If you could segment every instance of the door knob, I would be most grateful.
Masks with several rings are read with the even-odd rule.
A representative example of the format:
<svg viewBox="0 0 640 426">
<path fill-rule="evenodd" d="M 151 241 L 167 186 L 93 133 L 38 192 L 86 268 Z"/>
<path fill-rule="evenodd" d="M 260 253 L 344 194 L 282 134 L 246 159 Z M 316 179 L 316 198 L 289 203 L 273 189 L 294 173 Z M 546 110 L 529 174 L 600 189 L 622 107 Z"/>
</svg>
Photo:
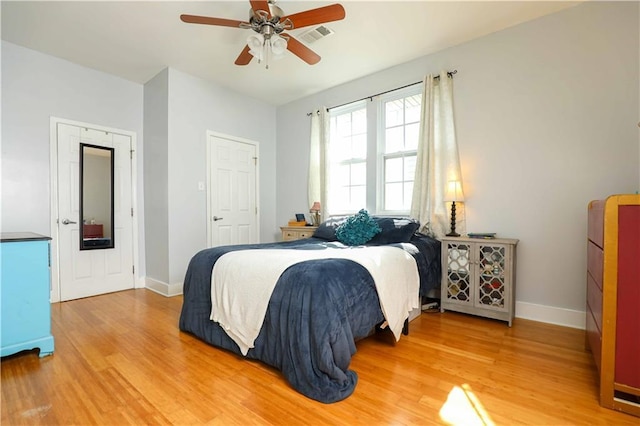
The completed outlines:
<svg viewBox="0 0 640 426">
<path fill-rule="evenodd" d="M 75 224 L 78 222 L 72 221 L 70 221 L 70 220 L 66 218 L 61 222 L 66 225 L 71 224 Z"/>
<path fill-rule="evenodd" d="M 223 218 L 221 217 L 214 216 L 213 219 L 215 221 L 223 220 Z"/>
</svg>

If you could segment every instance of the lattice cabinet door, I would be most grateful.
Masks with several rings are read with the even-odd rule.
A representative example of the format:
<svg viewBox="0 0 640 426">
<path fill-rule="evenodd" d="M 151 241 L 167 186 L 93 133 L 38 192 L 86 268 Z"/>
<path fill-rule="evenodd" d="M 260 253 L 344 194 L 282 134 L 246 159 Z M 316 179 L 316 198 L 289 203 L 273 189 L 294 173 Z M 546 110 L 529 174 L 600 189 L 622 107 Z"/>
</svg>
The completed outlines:
<svg viewBox="0 0 640 426">
<path fill-rule="evenodd" d="M 507 264 L 506 259 L 508 252 L 508 247 L 504 245 L 492 245 L 478 244 L 478 251 L 477 249 L 479 267 L 476 306 L 489 309 L 504 310 L 508 308 L 506 302 L 508 299 L 509 286 L 505 285 L 506 277 L 505 272 Z"/>
<path fill-rule="evenodd" d="M 515 250 L 518 240 L 510 239 L 500 239 L 482 240 L 462 237 L 458 238 L 451 238 L 447 237 L 442 239 L 442 268 L 441 299 L 441 311 L 452 310 L 507 321 L 510 326 L 514 316 L 515 306 L 514 290 L 515 286 Z"/>
<path fill-rule="evenodd" d="M 450 242 L 447 247 L 445 263 L 446 265 L 446 279 L 443 283 L 443 288 L 442 297 L 453 303 L 459 303 L 465 305 L 469 305 L 473 303 L 472 281 L 471 260 L 471 245 L 467 243 L 460 243 Z"/>
</svg>

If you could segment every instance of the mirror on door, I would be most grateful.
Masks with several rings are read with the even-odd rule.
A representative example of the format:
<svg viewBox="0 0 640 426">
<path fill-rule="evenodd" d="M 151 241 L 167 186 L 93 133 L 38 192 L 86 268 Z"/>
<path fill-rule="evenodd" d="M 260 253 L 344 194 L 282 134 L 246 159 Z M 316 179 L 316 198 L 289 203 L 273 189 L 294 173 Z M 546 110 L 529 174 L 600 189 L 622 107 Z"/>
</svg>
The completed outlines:
<svg viewBox="0 0 640 426">
<path fill-rule="evenodd" d="M 105 249 L 114 248 L 114 149 L 105 147 L 80 143 L 80 215 L 82 222 L 80 229 L 80 250 Z"/>
</svg>

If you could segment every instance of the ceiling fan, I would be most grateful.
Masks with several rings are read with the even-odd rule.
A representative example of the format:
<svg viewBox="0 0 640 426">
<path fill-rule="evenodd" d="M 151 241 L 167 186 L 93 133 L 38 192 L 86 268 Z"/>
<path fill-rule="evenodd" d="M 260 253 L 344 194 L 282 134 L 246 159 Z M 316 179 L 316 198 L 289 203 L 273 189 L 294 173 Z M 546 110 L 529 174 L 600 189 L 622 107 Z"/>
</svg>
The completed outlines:
<svg viewBox="0 0 640 426">
<path fill-rule="evenodd" d="M 264 61 L 268 69 L 270 56 L 279 55 L 288 50 L 310 65 L 320 62 L 320 56 L 285 31 L 344 19 L 345 11 L 342 5 L 335 4 L 288 15 L 275 5 L 275 0 L 250 0 L 251 8 L 248 22 L 229 19 L 181 14 L 180 18 L 183 22 L 208 25 L 223 26 L 253 30 L 256 34 L 252 34 L 247 40 L 247 44 L 235 61 L 235 65 L 248 65 L 254 56 L 260 62 Z"/>
</svg>

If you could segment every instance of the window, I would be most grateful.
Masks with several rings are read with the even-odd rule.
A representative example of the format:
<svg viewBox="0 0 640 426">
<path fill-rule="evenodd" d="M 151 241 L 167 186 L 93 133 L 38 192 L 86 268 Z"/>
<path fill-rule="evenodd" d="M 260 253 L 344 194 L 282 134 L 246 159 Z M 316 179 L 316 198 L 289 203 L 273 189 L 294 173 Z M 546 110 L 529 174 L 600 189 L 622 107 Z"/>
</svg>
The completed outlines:
<svg viewBox="0 0 640 426">
<path fill-rule="evenodd" d="M 382 164 L 382 190 L 380 196 L 382 210 L 386 212 L 410 212 L 416 163 L 420 124 L 421 102 L 421 93 L 408 96 L 386 100 L 382 100 L 381 110 L 384 114 L 380 124 L 383 130 L 380 134 L 382 138 L 380 160 Z"/>
<path fill-rule="evenodd" d="M 366 105 L 363 101 L 350 105 L 346 108 L 341 108 L 339 112 L 330 116 L 329 179 L 329 204 L 332 214 L 340 214 L 354 212 L 366 206 L 367 175 L 366 171 L 367 161 L 367 134 Z"/>
<path fill-rule="evenodd" d="M 421 99 L 421 85 L 416 85 L 380 96 L 369 102 L 359 101 L 330 111 L 330 126 L 329 159 L 327 163 L 329 180 L 328 203 L 330 215 L 355 213 L 363 207 L 375 214 L 408 214 L 411 205 L 420 123 Z"/>
</svg>

